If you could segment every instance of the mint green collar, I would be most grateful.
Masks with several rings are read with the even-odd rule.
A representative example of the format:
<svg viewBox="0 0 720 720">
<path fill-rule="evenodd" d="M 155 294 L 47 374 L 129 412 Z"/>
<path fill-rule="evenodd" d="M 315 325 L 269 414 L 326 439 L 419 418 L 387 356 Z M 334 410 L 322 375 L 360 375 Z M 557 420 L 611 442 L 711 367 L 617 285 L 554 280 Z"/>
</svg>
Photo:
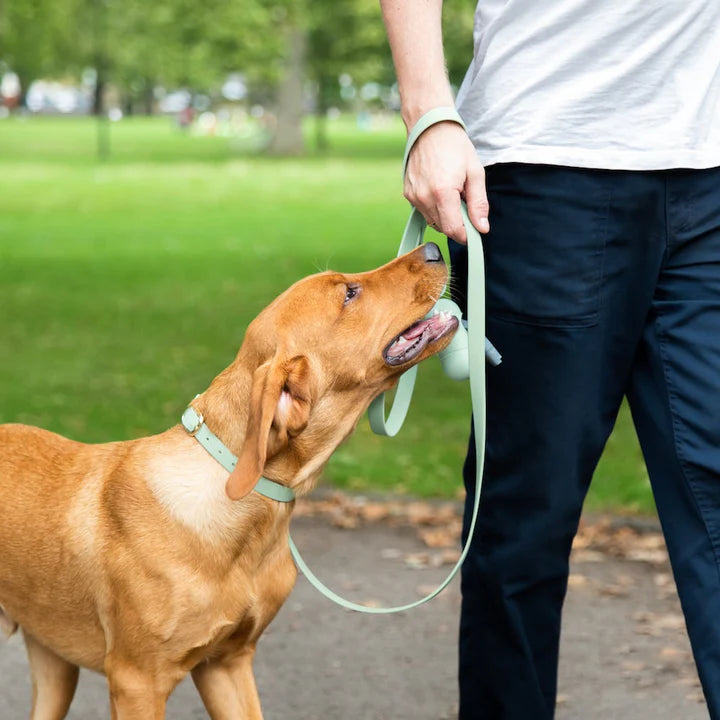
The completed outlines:
<svg viewBox="0 0 720 720">
<path fill-rule="evenodd" d="M 202 415 L 190 405 L 182 415 L 181 422 L 186 431 L 198 441 L 209 454 L 229 472 L 233 471 L 237 463 L 237 458 L 207 426 Z M 292 502 L 295 498 L 295 493 L 292 489 L 261 476 L 254 490 L 260 494 L 279 502 Z"/>
</svg>

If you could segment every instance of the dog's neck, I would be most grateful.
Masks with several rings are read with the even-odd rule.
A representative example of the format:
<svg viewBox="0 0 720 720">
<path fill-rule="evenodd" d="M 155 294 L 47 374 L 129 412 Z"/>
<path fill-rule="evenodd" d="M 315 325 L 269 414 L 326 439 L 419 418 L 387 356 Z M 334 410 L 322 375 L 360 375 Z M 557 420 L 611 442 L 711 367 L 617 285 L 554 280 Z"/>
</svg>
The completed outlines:
<svg viewBox="0 0 720 720">
<path fill-rule="evenodd" d="M 208 389 L 193 402 L 195 409 L 202 414 L 208 427 L 228 448 L 234 455 L 239 456 L 244 442 L 251 405 L 253 373 L 246 368 L 257 365 L 242 357 L 242 349 L 236 360 L 213 380 Z M 292 447 L 283 449 L 268 459 L 264 475 L 270 479 L 293 488 L 299 496 L 312 490 L 319 478 L 325 465 L 336 446 L 352 432 L 357 421 L 347 412 L 339 419 L 332 419 L 332 434 L 337 436 L 333 441 L 320 443 L 324 450 L 317 452 L 318 443 L 301 436 L 295 440 Z M 363 391 L 359 389 L 357 399 L 350 404 L 354 409 L 368 405 Z"/>
<path fill-rule="evenodd" d="M 201 413 L 207 425 L 234 455 L 239 456 L 244 441 L 250 408 L 252 385 L 252 374 L 243 368 L 242 364 L 236 361 L 222 372 L 213 380 L 208 389 L 193 402 L 195 409 Z"/>
<path fill-rule="evenodd" d="M 154 494 L 173 517 L 216 548 L 220 546 L 230 548 L 232 552 L 247 543 L 247 525 L 251 518 L 254 527 L 260 522 L 287 522 L 292 509 L 292 504 L 270 502 L 253 492 L 242 502 L 234 502 L 227 497 L 225 490 L 227 471 L 194 440 L 188 447 L 188 435 L 183 431 L 181 444 L 177 455 L 165 453 L 150 457 L 147 470 L 148 482 Z M 239 454 L 243 444 L 249 412 L 252 380 L 252 374 L 243 371 L 241 364 L 234 363 L 212 381 L 208 389 L 193 401 L 193 407 L 202 414 L 208 426 L 235 455 Z M 267 537 L 283 537 L 283 532 L 268 533 Z"/>
<path fill-rule="evenodd" d="M 202 414 L 207 425 L 210 429 L 234 455 L 239 456 L 244 442 L 250 410 L 253 374 L 246 370 L 247 364 L 237 360 L 213 379 L 208 389 L 193 402 L 195 409 Z M 285 458 L 285 451 L 281 451 L 268 461 L 268 478 L 289 486 L 294 486 L 297 474 L 304 463 L 294 453 L 288 453 L 289 457 Z M 311 488 L 311 484 L 303 482 L 302 487 L 294 488 L 302 494 Z M 315 473 L 312 479 L 312 485 L 319 473 Z"/>
</svg>

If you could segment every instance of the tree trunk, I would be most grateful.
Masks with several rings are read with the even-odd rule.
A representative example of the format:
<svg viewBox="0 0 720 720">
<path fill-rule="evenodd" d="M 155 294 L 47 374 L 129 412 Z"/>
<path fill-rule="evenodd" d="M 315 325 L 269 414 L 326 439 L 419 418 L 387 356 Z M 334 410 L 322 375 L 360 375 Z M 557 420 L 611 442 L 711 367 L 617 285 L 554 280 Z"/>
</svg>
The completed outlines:
<svg viewBox="0 0 720 720">
<path fill-rule="evenodd" d="M 328 149 L 327 129 L 327 125 L 326 121 L 328 108 L 327 105 L 327 77 L 321 72 L 318 77 L 317 88 L 316 111 L 315 127 L 316 143 L 316 147 L 319 152 L 323 153 Z"/>
<path fill-rule="evenodd" d="M 145 85 L 143 93 L 143 107 L 145 115 L 150 116 L 154 114 L 154 106 L 155 102 L 154 93 L 154 82 L 146 78 L 145 81 Z"/>
<path fill-rule="evenodd" d="M 302 123 L 304 108 L 304 96 L 303 87 L 305 75 L 305 53 L 306 39 L 304 31 L 300 28 L 292 26 L 288 34 L 288 53 L 285 63 L 284 74 L 278 89 L 276 110 L 277 116 L 277 122 L 274 136 L 268 149 L 271 154 L 278 155 L 301 155 L 305 149 L 302 131 Z"/>
<path fill-rule="evenodd" d="M 18 76 L 20 84 L 20 94 L 18 99 L 18 103 L 15 109 L 18 110 L 26 107 L 27 92 L 31 83 L 30 75 L 22 72 L 24 71 L 13 68 L 13 70 Z"/>
<path fill-rule="evenodd" d="M 105 85 L 105 81 L 101 74 L 100 70 L 97 70 L 96 82 L 94 87 L 92 111 L 93 115 L 100 116 L 103 112 L 103 108 L 104 104 L 103 100 Z"/>
</svg>

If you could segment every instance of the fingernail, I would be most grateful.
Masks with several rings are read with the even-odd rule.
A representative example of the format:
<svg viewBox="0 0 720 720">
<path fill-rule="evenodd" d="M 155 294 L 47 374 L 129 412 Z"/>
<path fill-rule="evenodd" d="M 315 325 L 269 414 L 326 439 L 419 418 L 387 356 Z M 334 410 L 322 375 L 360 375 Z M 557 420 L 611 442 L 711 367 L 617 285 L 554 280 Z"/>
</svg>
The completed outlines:
<svg viewBox="0 0 720 720">
<path fill-rule="evenodd" d="M 479 227 L 479 231 L 484 234 L 489 233 L 490 229 L 490 227 L 489 222 L 487 218 L 483 218 L 480 220 Z"/>
</svg>

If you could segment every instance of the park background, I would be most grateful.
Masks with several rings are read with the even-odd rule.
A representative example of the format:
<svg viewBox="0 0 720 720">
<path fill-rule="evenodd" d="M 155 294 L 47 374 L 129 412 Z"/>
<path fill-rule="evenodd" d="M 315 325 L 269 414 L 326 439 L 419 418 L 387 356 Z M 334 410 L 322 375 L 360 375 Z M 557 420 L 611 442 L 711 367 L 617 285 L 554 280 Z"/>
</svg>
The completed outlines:
<svg viewBox="0 0 720 720">
<path fill-rule="evenodd" d="M 201 3 L 188 0 L 4 0 L 0 5 L 0 75 L 3 99 L 0 109 L 0 422 L 29 422 L 89 443 L 125 439 L 162 431 L 176 422 L 187 403 L 234 357 L 248 322 L 273 298 L 299 277 L 328 268 L 355 273 L 384 263 L 394 255 L 409 209 L 401 194 L 400 161 L 405 139 L 392 67 L 377 0 L 206 0 Z M 457 497 L 469 423 L 468 387 L 446 379 L 433 359 L 420 368 L 417 395 L 404 431 L 394 441 L 372 435 L 364 420 L 353 438 L 338 450 L 325 473 L 325 484 L 358 492 L 397 492 L 420 496 Z M 628 411 L 624 406 L 593 482 L 588 502 L 591 509 L 643 513 L 654 510 L 650 488 Z M 446 51 L 451 82 L 458 85 L 471 54 L 473 0 L 445 2 Z"/>
</svg>

